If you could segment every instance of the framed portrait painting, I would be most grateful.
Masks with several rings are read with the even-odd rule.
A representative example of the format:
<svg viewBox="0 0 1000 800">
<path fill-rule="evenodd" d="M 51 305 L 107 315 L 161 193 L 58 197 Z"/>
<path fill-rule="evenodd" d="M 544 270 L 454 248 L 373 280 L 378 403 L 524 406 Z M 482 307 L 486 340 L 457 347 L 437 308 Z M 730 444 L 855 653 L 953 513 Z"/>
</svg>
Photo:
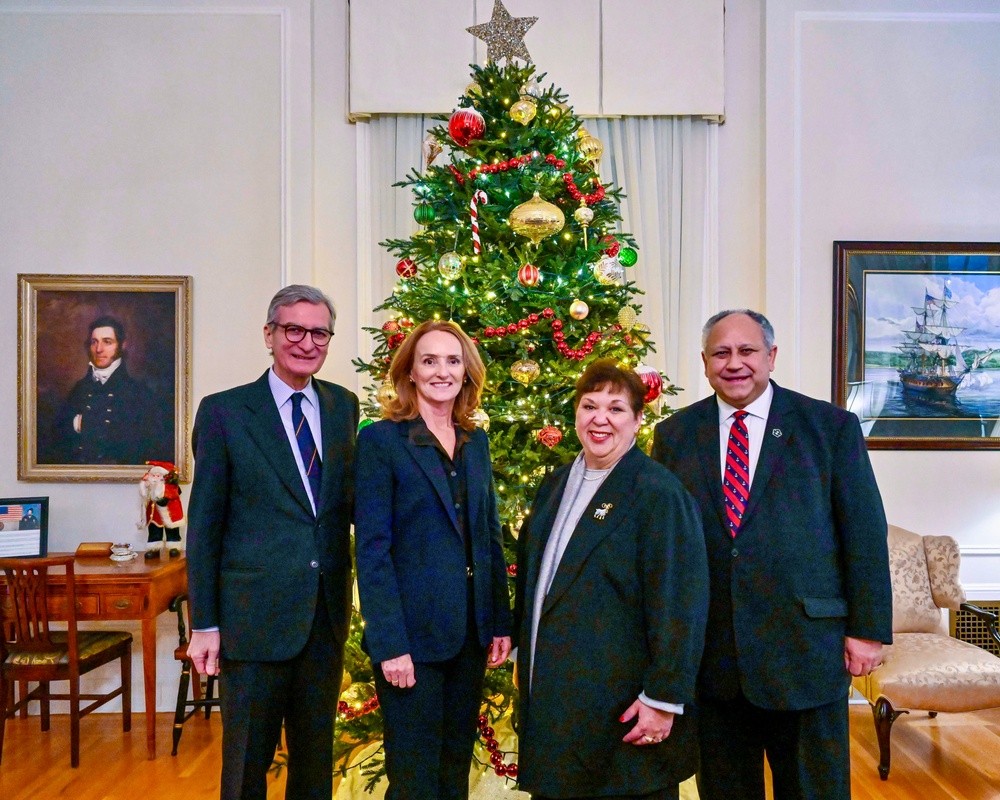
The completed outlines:
<svg viewBox="0 0 1000 800">
<path fill-rule="evenodd" d="M 1000 243 L 902 242 L 838 241 L 834 243 L 835 284 L 833 378 L 834 402 L 859 416 L 869 449 L 1000 449 Z"/>
<path fill-rule="evenodd" d="M 190 398 L 190 333 L 191 277 L 184 276 L 21 275 L 18 281 L 18 479 L 28 481 L 84 481 L 129 482 L 142 478 L 147 460 L 173 462 L 182 480 L 187 480 L 190 464 L 188 433 Z"/>
<path fill-rule="evenodd" d="M 48 521 L 48 497 L 29 497 L 25 498 L 0 498 L 0 558 L 26 558 L 45 557 L 47 553 Z"/>
</svg>

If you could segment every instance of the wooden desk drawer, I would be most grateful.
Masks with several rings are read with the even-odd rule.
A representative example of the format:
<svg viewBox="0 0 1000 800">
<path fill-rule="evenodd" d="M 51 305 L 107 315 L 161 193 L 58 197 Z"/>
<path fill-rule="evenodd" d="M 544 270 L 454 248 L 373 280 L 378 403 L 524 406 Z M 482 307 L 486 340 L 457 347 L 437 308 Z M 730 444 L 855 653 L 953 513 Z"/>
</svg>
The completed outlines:
<svg viewBox="0 0 1000 800">
<path fill-rule="evenodd" d="M 136 619 L 144 607 L 144 597 L 140 594 L 109 594 L 102 595 L 101 610 L 101 619 Z"/>
<path fill-rule="evenodd" d="M 78 617 L 89 616 L 98 616 L 100 609 L 100 596 L 96 594 L 85 594 L 77 593 L 76 598 L 76 611 Z M 49 594 L 47 605 L 50 616 L 55 619 L 65 620 L 67 615 L 66 604 L 66 598 L 63 594 Z"/>
</svg>

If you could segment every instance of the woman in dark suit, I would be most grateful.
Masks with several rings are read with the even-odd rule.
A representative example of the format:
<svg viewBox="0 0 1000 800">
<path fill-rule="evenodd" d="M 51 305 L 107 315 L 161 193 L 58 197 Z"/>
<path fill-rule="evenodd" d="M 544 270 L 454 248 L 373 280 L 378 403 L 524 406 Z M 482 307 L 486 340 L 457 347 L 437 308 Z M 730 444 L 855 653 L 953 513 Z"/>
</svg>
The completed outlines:
<svg viewBox="0 0 1000 800">
<path fill-rule="evenodd" d="M 355 519 L 357 574 L 365 631 L 363 644 L 373 663 L 376 688 L 383 713 L 388 799 L 451 800 L 468 797 L 468 781 L 486 666 L 502 665 L 510 651 L 510 603 L 487 437 L 469 418 L 478 405 L 486 370 L 473 342 L 451 321 L 427 321 L 415 328 L 396 352 L 389 373 L 398 397 L 384 408 L 384 419 L 361 430 L 356 450 Z"/>
<path fill-rule="evenodd" d="M 519 538 L 515 627 L 520 694 L 519 784 L 535 798 L 665 799 L 678 797 L 678 784 L 696 771 L 696 750 L 691 703 L 704 640 L 708 601 L 707 562 L 698 506 L 676 478 L 635 446 L 646 388 L 638 376 L 609 359 L 592 363 L 576 383 L 576 431 L 583 449 L 575 460 L 544 479 Z"/>
</svg>

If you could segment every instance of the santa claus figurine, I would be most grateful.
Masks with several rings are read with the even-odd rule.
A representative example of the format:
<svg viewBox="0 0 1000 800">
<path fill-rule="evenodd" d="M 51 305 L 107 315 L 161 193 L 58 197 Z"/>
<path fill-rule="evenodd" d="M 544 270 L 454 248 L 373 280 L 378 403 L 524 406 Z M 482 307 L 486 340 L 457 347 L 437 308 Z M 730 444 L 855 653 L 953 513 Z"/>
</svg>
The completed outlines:
<svg viewBox="0 0 1000 800">
<path fill-rule="evenodd" d="M 140 530 L 145 526 L 148 530 L 148 543 L 145 555 L 146 559 L 159 559 L 165 541 L 170 544 L 169 557 L 174 558 L 180 556 L 181 528 L 184 517 L 184 510 L 179 498 L 180 492 L 178 473 L 173 463 L 161 461 L 147 461 L 148 470 L 140 481 L 139 489 L 142 506 L 142 515 L 137 526 Z"/>
</svg>

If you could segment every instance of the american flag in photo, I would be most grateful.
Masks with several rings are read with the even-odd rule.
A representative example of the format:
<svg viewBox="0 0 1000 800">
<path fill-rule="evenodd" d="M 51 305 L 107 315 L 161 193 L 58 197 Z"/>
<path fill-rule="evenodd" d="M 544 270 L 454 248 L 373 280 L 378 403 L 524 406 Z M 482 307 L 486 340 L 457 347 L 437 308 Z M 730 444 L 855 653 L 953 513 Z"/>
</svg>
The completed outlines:
<svg viewBox="0 0 1000 800">
<path fill-rule="evenodd" d="M 0 506 L 0 522 L 4 522 L 11 521 L 20 522 L 23 515 L 23 506 L 19 505 L 9 505 L 7 506 Z"/>
</svg>

